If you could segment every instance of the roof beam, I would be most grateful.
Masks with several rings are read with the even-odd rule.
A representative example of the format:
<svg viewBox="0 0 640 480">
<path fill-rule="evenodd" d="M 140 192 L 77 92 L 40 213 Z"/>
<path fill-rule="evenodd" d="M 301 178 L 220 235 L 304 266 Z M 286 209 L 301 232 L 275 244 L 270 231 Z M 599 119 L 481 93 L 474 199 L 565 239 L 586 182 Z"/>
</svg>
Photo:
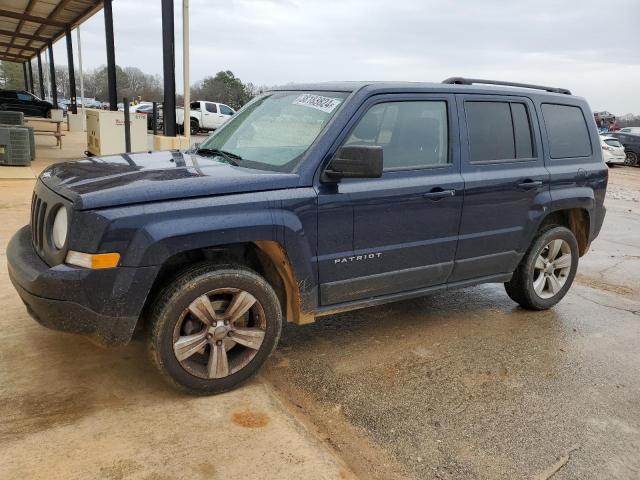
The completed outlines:
<svg viewBox="0 0 640 480">
<path fill-rule="evenodd" d="M 34 23 L 38 23 L 42 25 L 48 25 L 63 28 L 67 25 L 63 22 L 53 20 L 49 18 L 45 18 L 6 10 L 0 9 L 0 17 L 4 16 L 5 17 L 26 21 Z"/>
<path fill-rule="evenodd" d="M 24 9 L 23 13 L 26 14 L 31 14 L 35 4 L 35 0 L 29 0 L 27 7 Z M 15 29 L 15 32 L 20 32 L 24 24 L 24 20 L 20 20 L 17 25 Z M 10 39 L 10 43 L 13 45 L 16 39 L 15 35 L 12 35 Z M 21 55 L 22 51 L 22 50 L 18 51 Z"/>
<path fill-rule="evenodd" d="M 29 47 L 24 45 L 17 45 L 10 43 L 4 42 L 0 42 L 0 47 L 7 47 L 15 49 L 26 50 L 33 51 L 37 51 L 37 49 L 33 47 Z"/>
<path fill-rule="evenodd" d="M 14 32 L 9 30 L 0 29 L 0 35 L 19 38 L 38 41 L 46 43 L 47 39 L 44 37 L 36 35 L 32 35 L 18 32 Z"/>
<path fill-rule="evenodd" d="M 2 53 L 0 53 L 0 60 L 5 61 L 16 63 L 23 63 L 29 61 L 30 61 L 30 59 L 26 57 L 16 56 L 8 54 Z"/>
<path fill-rule="evenodd" d="M 68 3 L 72 0 L 63 0 L 49 13 L 49 18 L 52 18 L 58 14 L 61 10 L 65 8 Z M 39 25 L 34 33 L 34 35 L 39 35 L 44 25 L 40 25 L 40 27 Z M 26 45 L 29 46 L 31 45 L 31 41 L 32 40 L 28 41 Z M 66 28 L 66 25 L 63 25 L 63 28 Z M 53 37 L 56 37 L 60 34 L 57 34 Z M 47 41 L 49 40 L 44 40 Z"/>
</svg>

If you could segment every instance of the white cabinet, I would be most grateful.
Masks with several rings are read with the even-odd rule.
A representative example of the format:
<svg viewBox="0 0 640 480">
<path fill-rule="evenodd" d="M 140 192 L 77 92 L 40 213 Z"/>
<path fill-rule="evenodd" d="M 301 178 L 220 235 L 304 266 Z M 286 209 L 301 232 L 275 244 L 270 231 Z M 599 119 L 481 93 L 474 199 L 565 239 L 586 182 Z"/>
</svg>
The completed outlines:
<svg viewBox="0 0 640 480">
<path fill-rule="evenodd" d="M 87 125 L 87 139 L 88 151 L 94 155 L 99 156 L 126 153 L 125 146 L 124 111 L 115 111 L 92 109 L 86 109 Z M 131 152 L 135 152 L 148 151 L 147 134 L 147 120 L 144 114 L 130 113 L 130 120 L 131 144 Z"/>
</svg>

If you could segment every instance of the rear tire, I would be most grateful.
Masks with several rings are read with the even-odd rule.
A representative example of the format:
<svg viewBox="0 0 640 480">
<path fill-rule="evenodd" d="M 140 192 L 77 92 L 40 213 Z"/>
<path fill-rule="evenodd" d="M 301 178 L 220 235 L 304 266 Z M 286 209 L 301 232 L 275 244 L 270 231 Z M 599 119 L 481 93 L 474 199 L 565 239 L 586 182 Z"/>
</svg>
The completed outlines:
<svg viewBox="0 0 640 480">
<path fill-rule="evenodd" d="M 279 300 L 272 287 L 258 274 L 241 265 L 223 265 L 199 264 L 184 271 L 169 285 L 161 291 L 153 305 L 147 330 L 151 358 L 165 379 L 175 386 L 194 394 L 204 395 L 221 393 L 235 388 L 255 374 L 277 345 L 282 327 L 282 315 Z"/>
<path fill-rule="evenodd" d="M 195 135 L 199 133 L 200 129 L 200 126 L 198 121 L 194 119 L 193 118 L 190 122 L 190 131 L 191 135 Z"/>
<path fill-rule="evenodd" d="M 638 164 L 638 155 L 634 152 L 627 152 L 625 161 L 625 165 L 628 166 L 637 166 Z"/>
<path fill-rule="evenodd" d="M 524 308 L 532 310 L 542 310 L 549 309 L 560 301 L 567 293 L 575 277 L 579 259 L 579 250 L 577 240 L 571 231 L 565 227 L 555 225 L 551 225 L 540 231 L 516 269 L 511 280 L 504 284 L 508 296 Z"/>
</svg>

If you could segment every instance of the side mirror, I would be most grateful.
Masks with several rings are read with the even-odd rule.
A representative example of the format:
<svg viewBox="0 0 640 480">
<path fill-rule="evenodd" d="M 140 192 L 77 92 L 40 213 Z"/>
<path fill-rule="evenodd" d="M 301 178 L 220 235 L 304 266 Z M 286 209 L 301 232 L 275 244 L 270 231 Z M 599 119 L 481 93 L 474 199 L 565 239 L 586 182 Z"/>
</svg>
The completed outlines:
<svg viewBox="0 0 640 480">
<path fill-rule="evenodd" d="M 335 154 L 323 175 L 325 181 L 335 181 L 341 178 L 377 178 L 381 177 L 383 170 L 383 148 L 379 146 L 351 145 L 353 146 L 343 146 Z"/>
</svg>

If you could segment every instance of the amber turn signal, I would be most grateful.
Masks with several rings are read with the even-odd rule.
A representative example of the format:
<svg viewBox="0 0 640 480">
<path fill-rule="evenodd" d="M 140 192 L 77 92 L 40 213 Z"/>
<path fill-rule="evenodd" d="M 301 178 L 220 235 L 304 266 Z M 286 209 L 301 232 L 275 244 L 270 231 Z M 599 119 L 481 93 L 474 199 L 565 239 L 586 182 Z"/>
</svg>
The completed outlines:
<svg viewBox="0 0 640 480">
<path fill-rule="evenodd" d="M 89 254 L 70 250 L 67 254 L 65 262 L 70 265 L 74 265 L 92 269 L 98 269 L 113 268 L 118 265 L 120 258 L 120 253 L 114 253 Z"/>
</svg>

